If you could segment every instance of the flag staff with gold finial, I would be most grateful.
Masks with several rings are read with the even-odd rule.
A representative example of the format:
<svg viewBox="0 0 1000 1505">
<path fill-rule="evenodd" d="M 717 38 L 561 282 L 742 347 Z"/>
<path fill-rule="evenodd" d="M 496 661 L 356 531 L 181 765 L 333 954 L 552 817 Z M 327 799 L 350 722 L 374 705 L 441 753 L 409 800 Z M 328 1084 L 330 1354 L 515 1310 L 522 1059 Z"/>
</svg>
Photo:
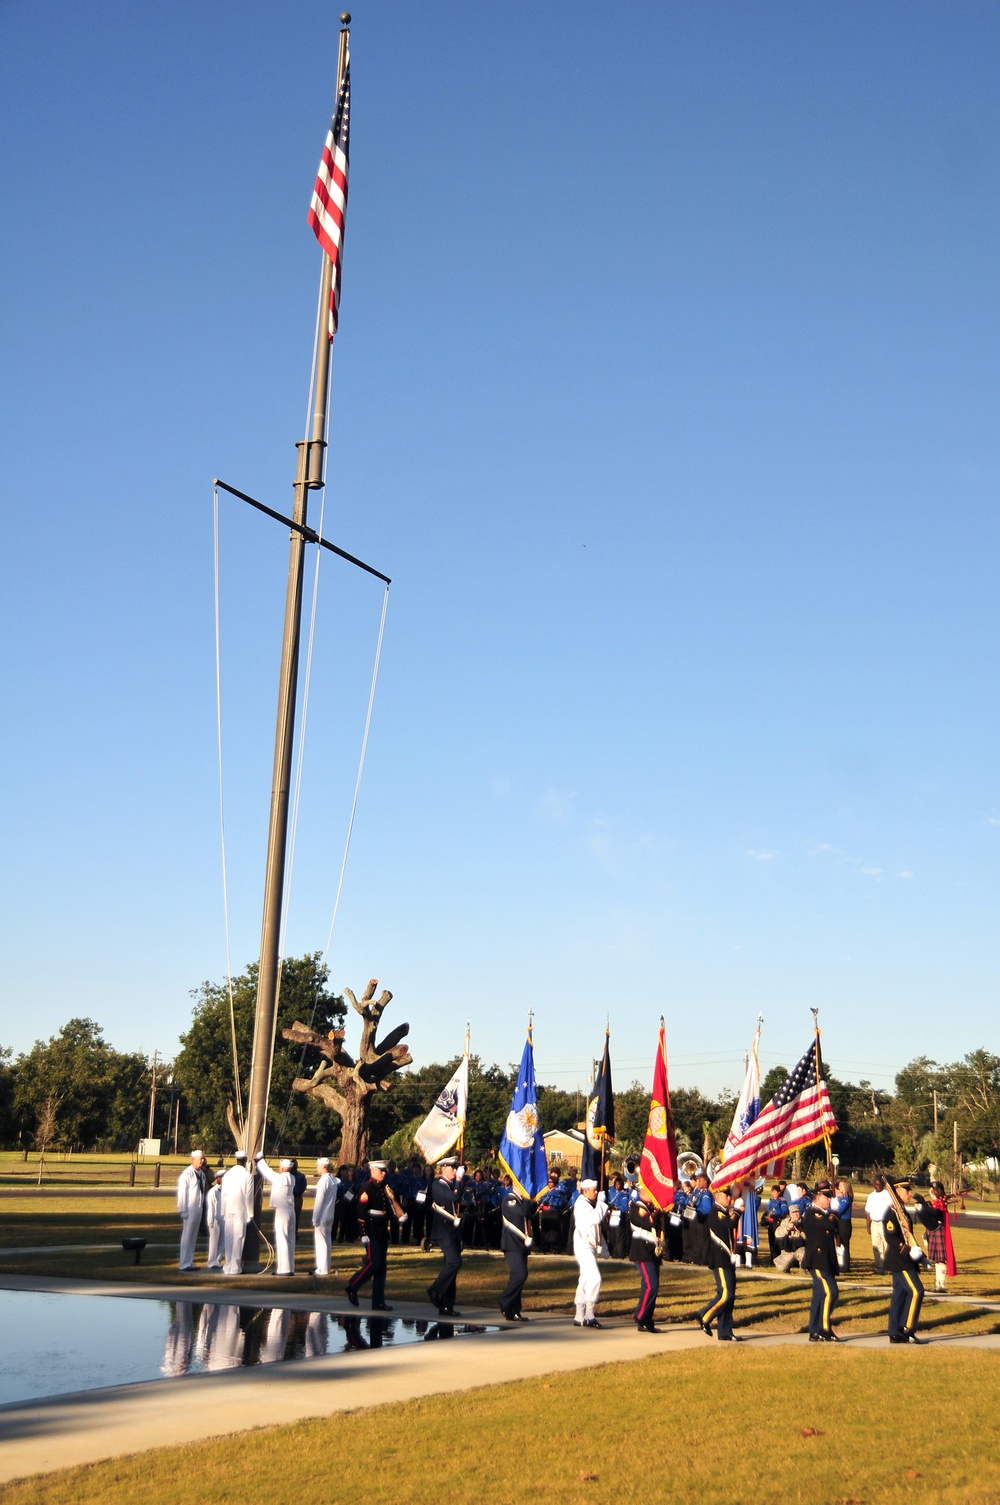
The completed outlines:
<svg viewBox="0 0 1000 1505">
<path fill-rule="evenodd" d="M 814 1021 L 816 1083 L 818 1092 L 821 1076 L 820 1031 L 818 1023 L 819 1008 L 810 1008 Z M 833 1172 L 831 1135 L 828 1129 L 824 1129 L 823 1139 L 826 1155 L 826 1168 L 828 1177 L 832 1176 Z"/>
<path fill-rule="evenodd" d="M 301 624 L 308 493 L 323 488 L 333 331 L 339 294 L 344 215 L 347 195 L 347 159 L 350 101 L 349 56 L 349 12 L 341 15 L 334 119 L 323 155 L 310 221 L 324 248 L 320 284 L 313 381 L 306 438 L 298 442 L 290 550 L 279 679 L 273 771 L 265 875 L 261 940 L 247 1115 L 242 1137 L 244 1147 L 250 1156 L 262 1152 L 275 1039 L 280 960 L 279 952 L 286 860 Z M 317 224 L 317 196 L 326 182 L 320 214 L 325 234 Z"/>
</svg>

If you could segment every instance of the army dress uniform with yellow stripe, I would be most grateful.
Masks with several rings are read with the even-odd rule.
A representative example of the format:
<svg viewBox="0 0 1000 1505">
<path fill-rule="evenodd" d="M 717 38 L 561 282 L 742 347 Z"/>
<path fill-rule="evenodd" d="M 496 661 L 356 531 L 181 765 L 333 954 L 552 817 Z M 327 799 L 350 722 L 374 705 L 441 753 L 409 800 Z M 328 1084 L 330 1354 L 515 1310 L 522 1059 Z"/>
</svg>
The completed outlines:
<svg viewBox="0 0 1000 1505">
<path fill-rule="evenodd" d="M 889 1341 L 896 1344 L 909 1343 L 922 1344 L 927 1341 L 916 1336 L 916 1328 L 925 1290 L 917 1270 L 923 1257 L 922 1252 L 915 1260 L 911 1251 L 912 1246 L 906 1232 L 912 1232 L 912 1223 L 904 1210 L 907 1227 L 905 1231 L 894 1207 L 890 1206 L 883 1221 L 886 1244 L 883 1267 L 892 1277 L 892 1293 L 889 1310 Z"/>
<path fill-rule="evenodd" d="M 809 1341 L 814 1342 L 840 1342 L 832 1330 L 832 1313 L 839 1299 L 839 1290 L 837 1282 L 837 1247 L 839 1236 L 839 1220 L 830 1209 L 829 1187 L 817 1187 L 813 1193 L 814 1201 L 802 1216 L 801 1225 L 806 1241 L 802 1268 L 810 1272 L 813 1287 L 809 1321 Z"/>
<path fill-rule="evenodd" d="M 736 1293 L 735 1254 L 732 1237 L 739 1217 L 731 1211 L 731 1196 L 727 1190 L 719 1192 L 710 1212 L 704 1214 L 699 1210 L 697 1219 L 705 1238 L 702 1262 L 712 1270 L 716 1286 L 716 1296 L 698 1314 L 699 1324 L 707 1336 L 712 1336 L 712 1323 L 716 1323 L 716 1336 L 721 1341 L 740 1341 L 733 1334 L 733 1314 Z"/>
</svg>

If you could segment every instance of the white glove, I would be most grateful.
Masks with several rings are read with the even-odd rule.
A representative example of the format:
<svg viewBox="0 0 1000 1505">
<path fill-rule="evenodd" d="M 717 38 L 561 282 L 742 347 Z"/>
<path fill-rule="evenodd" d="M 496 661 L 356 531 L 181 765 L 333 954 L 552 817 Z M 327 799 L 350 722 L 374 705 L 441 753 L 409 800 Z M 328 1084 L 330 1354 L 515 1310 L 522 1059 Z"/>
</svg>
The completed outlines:
<svg viewBox="0 0 1000 1505">
<path fill-rule="evenodd" d="M 909 1251 L 909 1256 L 915 1263 L 920 1261 L 924 1256 L 922 1248 L 918 1245 L 911 1245 Z"/>
<path fill-rule="evenodd" d="M 526 1250 L 531 1248 L 533 1242 L 532 1238 L 528 1237 L 524 1239 L 524 1247 Z"/>
<path fill-rule="evenodd" d="M 400 1226 L 408 1220 L 408 1213 L 404 1212 L 400 1216 L 399 1220 Z"/>
<path fill-rule="evenodd" d="M 363 1246 L 368 1246 L 370 1242 L 369 1236 L 363 1234 L 360 1241 Z"/>
</svg>

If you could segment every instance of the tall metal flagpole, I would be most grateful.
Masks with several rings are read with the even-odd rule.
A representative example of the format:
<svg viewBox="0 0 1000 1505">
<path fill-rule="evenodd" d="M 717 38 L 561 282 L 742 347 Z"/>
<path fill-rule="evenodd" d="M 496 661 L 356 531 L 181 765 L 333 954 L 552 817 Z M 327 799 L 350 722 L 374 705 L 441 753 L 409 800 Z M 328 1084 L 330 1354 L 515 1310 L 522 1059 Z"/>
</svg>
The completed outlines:
<svg viewBox="0 0 1000 1505">
<path fill-rule="evenodd" d="M 274 1046 L 279 975 L 279 940 L 285 871 L 301 621 L 305 548 L 306 541 L 302 533 L 294 529 L 290 535 L 290 552 L 278 694 L 275 745 L 266 864 L 262 927 L 247 1118 L 243 1146 L 251 1156 L 262 1151 Z M 308 492 L 323 485 L 325 435 L 332 347 L 326 330 L 333 272 L 331 259 L 323 253 L 314 386 L 311 401 L 312 416 L 307 438 L 297 443 L 293 520 L 300 528 L 306 525 Z M 339 98 L 347 63 L 350 15 L 342 14 L 335 99 Z"/>
</svg>

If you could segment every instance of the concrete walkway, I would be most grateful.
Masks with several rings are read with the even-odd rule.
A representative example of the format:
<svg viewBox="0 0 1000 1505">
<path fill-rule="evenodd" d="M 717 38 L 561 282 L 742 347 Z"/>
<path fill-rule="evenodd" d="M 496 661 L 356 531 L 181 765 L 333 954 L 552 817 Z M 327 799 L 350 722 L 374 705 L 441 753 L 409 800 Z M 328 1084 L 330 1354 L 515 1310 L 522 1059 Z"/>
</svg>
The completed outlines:
<svg viewBox="0 0 1000 1505">
<path fill-rule="evenodd" d="M 657 1336 L 637 1333 L 631 1323 L 618 1321 L 599 1331 L 575 1329 L 566 1317 L 539 1315 L 528 1324 L 485 1335 L 341 1355 L 119 1387 L 0 1407 L 0 1481 L 179 1443 L 423 1396 L 633 1360 L 654 1353 L 708 1347 L 710 1341 L 695 1327 L 670 1327 Z M 178 1289 L 32 1278 L 4 1277 L 3 1288 L 178 1300 Z M 263 1290 L 240 1291 L 240 1304 L 352 1314 L 346 1302 L 307 1292 L 294 1296 Z M 207 1286 L 185 1288 L 182 1299 L 196 1302 L 232 1300 L 232 1294 Z M 1000 1336 L 934 1339 L 940 1345 L 1000 1349 Z M 804 1336 L 788 1335 L 751 1336 L 744 1341 L 766 1347 L 807 1342 Z M 845 1347 L 886 1349 L 886 1337 L 874 1334 L 846 1340 Z M 396 1303 L 395 1318 L 428 1318 L 426 1304 Z M 496 1323 L 494 1310 L 463 1307 L 463 1321 Z"/>
</svg>

